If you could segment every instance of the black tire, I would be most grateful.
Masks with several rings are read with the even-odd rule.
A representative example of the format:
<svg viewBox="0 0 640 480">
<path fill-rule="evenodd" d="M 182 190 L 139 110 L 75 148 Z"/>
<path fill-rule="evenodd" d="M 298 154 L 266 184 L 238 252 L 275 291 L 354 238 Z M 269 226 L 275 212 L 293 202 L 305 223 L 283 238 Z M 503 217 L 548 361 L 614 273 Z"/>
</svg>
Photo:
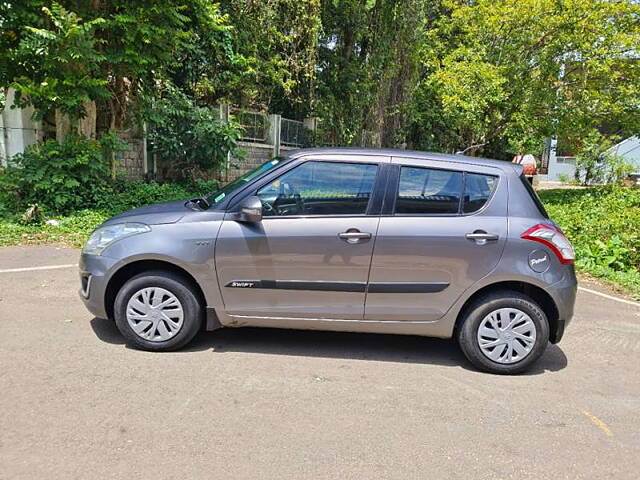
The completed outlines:
<svg viewBox="0 0 640 480">
<path fill-rule="evenodd" d="M 198 332 L 203 321 L 203 308 L 190 283 L 179 276 L 168 272 L 158 271 L 152 271 L 136 275 L 126 282 L 117 294 L 114 304 L 114 314 L 117 327 L 125 338 L 128 345 L 147 351 L 170 351 L 180 349 L 190 342 Z M 126 317 L 126 308 L 131 297 L 137 292 L 146 287 L 159 287 L 167 290 L 177 297 L 183 309 L 183 325 L 177 333 L 166 341 L 152 341 L 144 339 L 136 334 L 129 324 Z"/>
<path fill-rule="evenodd" d="M 458 342 L 467 359 L 477 368 L 484 371 L 497 374 L 517 374 L 525 371 L 542 355 L 546 348 L 549 340 L 549 322 L 544 312 L 536 302 L 526 295 L 513 291 L 498 291 L 485 295 L 474 302 L 466 310 L 457 332 Z M 506 364 L 496 362 L 485 356 L 478 343 L 477 333 L 483 319 L 490 313 L 500 308 L 516 308 L 529 315 L 536 328 L 536 340 L 529 354 L 521 360 L 514 363 Z"/>
</svg>

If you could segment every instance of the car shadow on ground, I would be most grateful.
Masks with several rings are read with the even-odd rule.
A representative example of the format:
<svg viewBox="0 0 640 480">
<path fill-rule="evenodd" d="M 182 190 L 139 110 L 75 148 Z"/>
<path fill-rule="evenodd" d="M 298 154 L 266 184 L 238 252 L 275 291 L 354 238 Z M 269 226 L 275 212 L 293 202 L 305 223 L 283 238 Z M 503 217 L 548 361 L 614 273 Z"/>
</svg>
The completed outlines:
<svg viewBox="0 0 640 480">
<path fill-rule="evenodd" d="M 454 341 L 441 339 L 414 336 L 298 330 L 247 328 L 225 328 L 212 332 L 200 332 L 192 342 L 177 353 L 185 353 L 210 350 L 216 354 L 234 352 L 326 358 L 332 358 L 442 365 L 475 370 L 462 353 Z M 549 345 L 543 356 L 525 375 L 532 375 L 564 369 L 568 363 L 567 358 L 562 350 L 556 345 Z M 110 344 L 125 345 L 124 339 L 113 321 L 95 318 L 89 322 L 98 339 Z"/>
</svg>

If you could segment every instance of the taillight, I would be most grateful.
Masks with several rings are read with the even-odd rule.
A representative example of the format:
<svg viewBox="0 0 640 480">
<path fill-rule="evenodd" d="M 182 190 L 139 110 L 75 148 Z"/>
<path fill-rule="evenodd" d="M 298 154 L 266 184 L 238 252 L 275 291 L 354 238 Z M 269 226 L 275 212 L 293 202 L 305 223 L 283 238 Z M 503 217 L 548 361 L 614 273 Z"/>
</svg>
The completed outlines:
<svg viewBox="0 0 640 480">
<path fill-rule="evenodd" d="M 524 232 L 520 237 L 523 239 L 535 241 L 543 244 L 550 248 L 556 255 L 562 264 L 572 264 L 575 259 L 575 253 L 571 244 L 560 229 L 547 224 L 538 224 Z"/>
</svg>

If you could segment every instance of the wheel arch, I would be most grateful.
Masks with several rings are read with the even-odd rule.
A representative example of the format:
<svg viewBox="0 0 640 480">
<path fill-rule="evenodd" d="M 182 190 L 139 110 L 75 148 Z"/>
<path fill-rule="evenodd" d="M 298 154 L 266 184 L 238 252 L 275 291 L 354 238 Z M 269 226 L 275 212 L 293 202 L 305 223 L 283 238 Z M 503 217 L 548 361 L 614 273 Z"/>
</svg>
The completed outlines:
<svg viewBox="0 0 640 480">
<path fill-rule="evenodd" d="M 508 290 L 518 292 L 526 295 L 530 297 L 538 304 L 545 314 L 549 322 L 550 339 L 551 343 L 556 343 L 556 335 L 558 331 L 559 321 L 559 310 L 552 296 L 542 288 L 531 283 L 523 281 L 502 281 L 486 285 L 480 288 L 467 298 L 458 313 L 454 327 L 453 335 L 456 336 L 464 318 L 470 305 L 479 298 L 492 292 Z"/>
<path fill-rule="evenodd" d="M 104 301 L 104 305 L 108 318 L 113 318 L 114 310 L 114 304 L 116 296 L 119 291 L 126 282 L 134 276 L 144 272 L 159 271 L 170 273 L 179 277 L 188 283 L 193 289 L 194 293 L 202 305 L 203 310 L 206 308 L 207 304 L 203 290 L 192 274 L 183 268 L 175 264 L 165 260 L 151 259 L 140 259 L 124 265 L 114 272 L 109 279 L 105 290 Z"/>
</svg>

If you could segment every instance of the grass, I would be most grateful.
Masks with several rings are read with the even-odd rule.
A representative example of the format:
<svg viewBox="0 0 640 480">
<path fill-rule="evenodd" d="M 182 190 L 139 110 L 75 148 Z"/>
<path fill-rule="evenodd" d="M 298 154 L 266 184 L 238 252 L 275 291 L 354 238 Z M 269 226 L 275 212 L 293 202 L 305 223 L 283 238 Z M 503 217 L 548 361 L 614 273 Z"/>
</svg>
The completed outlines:
<svg viewBox="0 0 640 480">
<path fill-rule="evenodd" d="M 92 210 L 83 210 L 67 216 L 57 216 L 51 217 L 59 222 L 59 226 L 43 225 L 23 225 L 15 220 L 5 219 L 0 219 L 0 246 L 40 244 L 54 243 L 72 247 L 80 248 L 94 229 L 113 214 L 108 212 Z"/>
</svg>

